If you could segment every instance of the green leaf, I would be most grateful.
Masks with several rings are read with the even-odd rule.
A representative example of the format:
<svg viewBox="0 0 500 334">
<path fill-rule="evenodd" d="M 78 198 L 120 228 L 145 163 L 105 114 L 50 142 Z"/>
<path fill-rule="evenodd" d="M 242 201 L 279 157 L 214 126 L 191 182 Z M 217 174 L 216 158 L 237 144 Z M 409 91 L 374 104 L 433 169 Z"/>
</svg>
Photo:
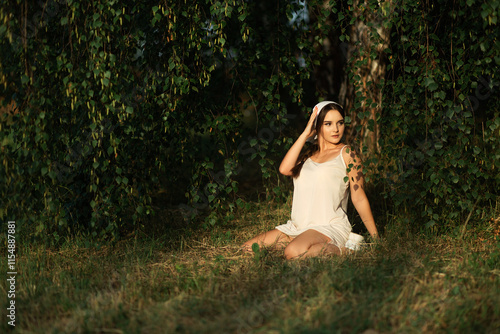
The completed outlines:
<svg viewBox="0 0 500 334">
<path fill-rule="evenodd" d="M 254 253 L 258 253 L 260 252 L 260 248 L 258 243 L 253 243 L 252 246 L 252 250 Z"/>
<path fill-rule="evenodd" d="M 439 87 L 437 83 L 435 82 L 433 78 L 425 78 L 424 81 L 424 86 L 429 88 L 428 89 L 431 91 L 434 91 Z"/>
<path fill-rule="evenodd" d="M 435 98 L 440 98 L 438 99 L 444 100 L 446 96 L 445 92 L 443 91 L 437 91 L 439 92 L 435 92 L 434 95 Z"/>
<path fill-rule="evenodd" d="M 248 15 L 247 13 L 243 13 L 239 15 L 238 18 L 239 21 L 244 21 L 245 19 Z"/>
</svg>

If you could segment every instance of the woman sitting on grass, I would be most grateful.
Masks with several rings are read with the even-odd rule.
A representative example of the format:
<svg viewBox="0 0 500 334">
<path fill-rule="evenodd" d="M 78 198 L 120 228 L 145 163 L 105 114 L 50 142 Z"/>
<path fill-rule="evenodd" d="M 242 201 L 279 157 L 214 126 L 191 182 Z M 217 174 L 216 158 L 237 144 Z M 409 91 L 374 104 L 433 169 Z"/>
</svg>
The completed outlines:
<svg viewBox="0 0 500 334">
<path fill-rule="evenodd" d="M 347 203 L 350 191 L 352 201 L 369 233 L 373 238 L 377 238 L 377 231 L 368 199 L 364 191 L 364 179 L 359 160 L 354 152 L 342 142 L 345 127 L 344 120 L 345 115 L 342 107 L 335 102 L 325 101 L 318 104 L 314 107 L 306 128 L 284 157 L 279 169 L 282 174 L 293 177 L 294 189 L 291 218 L 286 224 L 280 225 L 273 230 L 261 234 L 244 243 L 243 248 L 250 252 L 254 243 L 264 246 L 285 247 L 284 252 L 287 259 L 316 256 L 322 254 L 341 254 L 353 240 L 360 241 L 362 237 L 351 232 L 352 228 L 346 213 Z M 300 153 L 307 140 L 315 136 L 313 145 L 301 155 Z"/>
</svg>

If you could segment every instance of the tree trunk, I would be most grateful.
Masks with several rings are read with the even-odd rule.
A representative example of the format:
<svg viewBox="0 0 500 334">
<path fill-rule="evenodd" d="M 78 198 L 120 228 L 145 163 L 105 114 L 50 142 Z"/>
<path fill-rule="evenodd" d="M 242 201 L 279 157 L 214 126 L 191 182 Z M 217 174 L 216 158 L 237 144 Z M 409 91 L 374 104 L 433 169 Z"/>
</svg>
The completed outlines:
<svg viewBox="0 0 500 334">
<path fill-rule="evenodd" d="M 370 7 L 369 0 L 355 0 L 353 7 L 354 24 L 350 27 L 349 42 L 345 47 L 348 61 L 341 86 L 339 97 L 340 103 L 344 106 L 346 113 L 351 119 L 350 129 L 347 135 L 351 142 L 355 142 L 361 155 L 366 157 L 379 151 L 379 134 L 377 120 L 380 116 L 383 96 L 381 84 L 386 74 L 387 60 L 384 50 L 389 47 L 390 39 L 390 29 L 383 26 L 387 13 L 392 12 L 393 5 L 392 0 L 384 1 L 379 1 L 376 8 Z"/>
</svg>

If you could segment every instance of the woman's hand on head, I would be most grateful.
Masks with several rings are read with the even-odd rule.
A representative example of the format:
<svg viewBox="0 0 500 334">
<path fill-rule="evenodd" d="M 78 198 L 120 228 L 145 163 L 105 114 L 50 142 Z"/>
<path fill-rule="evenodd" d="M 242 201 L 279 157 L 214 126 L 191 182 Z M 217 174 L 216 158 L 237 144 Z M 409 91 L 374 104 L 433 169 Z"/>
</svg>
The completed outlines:
<svg viewBox="0 0 500 334">
<path fill-rule="evenodd" d="M 316 116 L 314 110 L 310 116 L 309 120 L 305 129 L 303 132 L 288 151 L 281 163 L 279 169 L 280 173 L 287 176 L 292 176 L 293 174 L 292 169 L 297 165 L 300 155 L 301 151 L 307 140 L 315 135 L 316 133 L 314 129 L 314 121 Z"/>
<path fill-rule="evenodd" d="M 313 111 L 310 116 L 309 120 L 303 133 L 308 139 L 313 136 L 316 135 L 315 127 L 314 126 L 314 122 L 316 118 L 316 113 L 313 109 Z"/>
</svg>

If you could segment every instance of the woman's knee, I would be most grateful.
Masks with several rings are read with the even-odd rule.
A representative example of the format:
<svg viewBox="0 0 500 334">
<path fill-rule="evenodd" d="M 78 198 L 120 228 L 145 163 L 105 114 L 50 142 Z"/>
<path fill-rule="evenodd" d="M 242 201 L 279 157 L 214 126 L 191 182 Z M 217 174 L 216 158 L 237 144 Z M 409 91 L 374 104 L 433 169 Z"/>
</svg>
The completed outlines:
<svg viewBox="0 0 500 334">
<path fill-rule="evenodd" d="M 249 240 L 242 245 L 244 249 L 251 252 L 253 244 L 256 243 L 261 247 L 266 246 L 273 246 L 282 247 L 285 243 L 290 241 L 290 237 L 280 231 L 275 229 L 276 230 L 271 230 L 263 233 Z"/>
<path fill-rule="evenodd" d="M 304 247 L 303 245 L 292 242 L 286 246 L 284 250 L 284 254 L 287 259 L 292 259 L 297 258 L 303 255 L 308 252 L 308 247 Z"/>
</svg>

